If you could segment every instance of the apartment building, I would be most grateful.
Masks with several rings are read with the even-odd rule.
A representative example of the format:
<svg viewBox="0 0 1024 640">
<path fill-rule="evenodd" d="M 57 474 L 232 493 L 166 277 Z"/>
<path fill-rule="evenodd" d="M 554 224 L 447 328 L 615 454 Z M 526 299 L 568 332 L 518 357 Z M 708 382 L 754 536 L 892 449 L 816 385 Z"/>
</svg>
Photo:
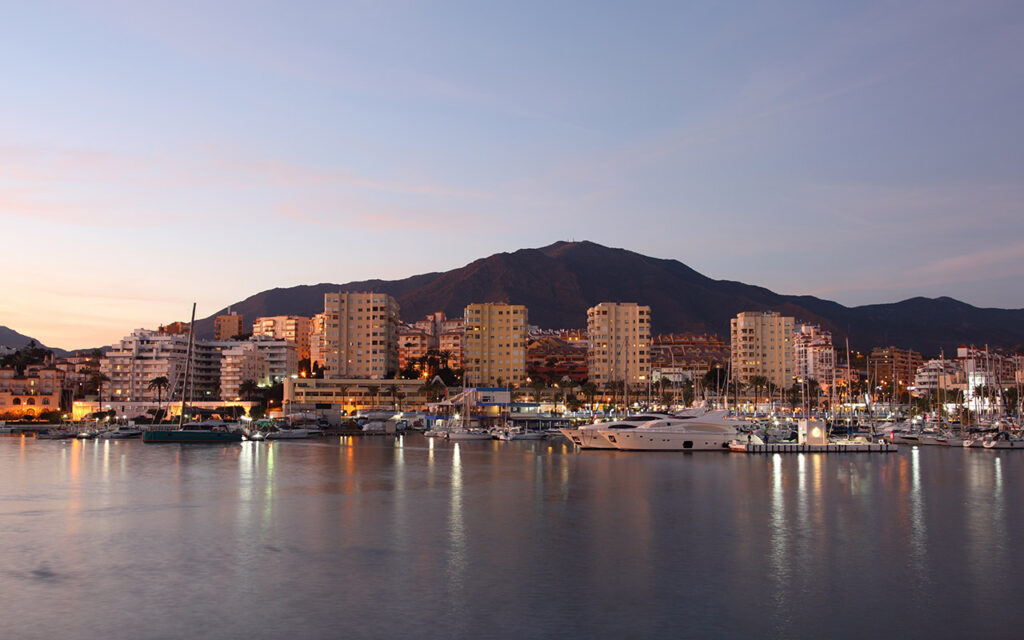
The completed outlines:
<svg viewBox="0 0 1024 640">
<path fill-rule="evenodd" d="M 805 380 L 813 379 L 819 382 L 825 388 L 832 383 L 835 373 L 836 356 L 831 332 L 823 331 L 818 325 L 800 324 L 795 333 L 793 341 L 794 349 L 795 374 L 797 378 Z"/>
<path fill-rule="evenodd" d="M 642 306 L 635 303 L 603 302 L 587 310 L 587 366 L 589 380 L 598 385 L 621 381 L 632 385 L 648 382 L 651 374 L 651 312 L 649 306 Z"/>
<path fill-rule="evenodd" d="M 407 368 L 410 362 L 414 362 L 419 358 L 425 356 L 428 350 L 438 348 L 438 339 L 433 335 L 419 328 L 420 323 L 413 327 L 401 326 L 398 331 L 399 343 L 398 347 L 399 361 L 399 369 L 403 370 Z"/>
<path fill-rule="evenodd" d="M 389 377 L 398 370 L 398 324 L 399 306 L 395 299 L 386 294 L 367 292 L 358 293 L 340 292 L 325 294 L 324 321 L 324 356 L 325 376 L 331 378 L 354 378 L 377 379 Z"/>
<path fill-rule="evenodd" d="M 762 376 L 778 387 L 788 387 L 792 385 L 795 377 L 793 338 L 795 323 L 794 317 L 783 316 L 776 312 L 741 312 L 730 322 L 731 348 L 731 368 L 733 378 L 746 382 L 756 376 Z"/>
<path fill-rule="evenodd" d="M 240 389 L 243 382 L 250 381 L 260 383 L 267 379 L 269 371 L 265 354 L 261 352 L 256 341 L 244 341 L 223 352 L 220 377 L 221 399 L 230 400 L 242 399 Z"/>
<path fill-rule="evenodd" d="M 128 402 L 157 401 L 157 390 L 147 388 L 153 379 L 164 376 L 168 381 L 170 386 L 159 393 L 163 399 L 175 396 L 180 396 L 184 379 L 188 342 L 188 335 L 163 333 L 144 329 L 137 329 L 114 345 L 100 362 L 100 371 L 110 379 L 104 386 L 103 395 L 106 399 Z"/>
<path fill-rule="evenodd" d="M 323 367 L 325 360 L 325 313 L 314 314 L 310 322 L 309 336 L 310 352 L 309 356 L 310 360 L 310 366 L 317 365 Z"/>
<path fill-rule="evenodd" d="M 214 322 L 214 334 L 215 340 L 230 340 L 244 333 L 243 324 L 243 315 L 233 312 L 226 314 L 216 316 Z"/>
<path fill-rule="evenodd" d="M 299 360 L 310 358 L 311 341 L 311 319 L 303 316 L 283 315 L 282 316 L 264 317 L 257 318 L 252 327 L 252 337 L 260 337 L 286 340 L 293 343 L 297 348 Z"/>
<path fill-rule="evenodd" d="M 13 368 L 0 369 L 0 416 L 13 419 L 24 417 L 32 418 L 43 412 L 61 410 L 64 373 L 55 367 L 31 366 L 25 369 L 23 375 L 18 375 L 17 370 Z"/>
<path fill-rule="evenodd" d="M 464 367 L 464 384 L 468 387 L 516 386 L 525 383 L 528 321 L 528 312 L 526 306 L 503 303 L 479 303 L 466 306 L 464 318 L 465 334 L 463 345 Z"/>
<path fill-rule="evenodd" d="M 909 386 L 913 384 L 917 370 L 924 363 L 921 355 L 915 351 L 908 349 L 900 349 L 894 346 L 873 348 L 868 357 L 868 379 L 875 385 L 887 386 L 886 394 L 891 393 L 891 384 L 895 381 L 897 393 L 902 393 Z"/>
</svg>

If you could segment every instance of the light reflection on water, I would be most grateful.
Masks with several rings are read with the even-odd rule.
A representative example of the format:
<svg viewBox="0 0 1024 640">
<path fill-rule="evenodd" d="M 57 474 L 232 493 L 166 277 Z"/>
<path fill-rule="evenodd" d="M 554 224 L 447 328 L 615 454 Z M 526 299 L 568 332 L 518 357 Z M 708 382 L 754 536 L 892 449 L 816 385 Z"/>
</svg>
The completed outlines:
<svg viewBox="0 0 1024 640">
<path fill-rule="evenodd" d="M 335 637 L 340 633 L 354 637 L 736 637 L 1013 637 L 1023 620 L 1014 596 L 1024 589 L 1024 566 L 1013 537 L 1024 525 L 1018 505 L 1024 498 L 1024 454 L 910 448 L 888 456 L 828 455 L 633 454 L 575 451 L 560 442 L 451 443 L 409 435 L 396 439 L 376 438 L 202 446 L 157 446 L 128 441 L 0 441 L 0 518 L 5 544 L 0 547 L 0 586 L 6 598 L 8 637 Z M 865 612 L 893 611 L 896 602 L 900 615 L 869 615 Z"/>
</svg>

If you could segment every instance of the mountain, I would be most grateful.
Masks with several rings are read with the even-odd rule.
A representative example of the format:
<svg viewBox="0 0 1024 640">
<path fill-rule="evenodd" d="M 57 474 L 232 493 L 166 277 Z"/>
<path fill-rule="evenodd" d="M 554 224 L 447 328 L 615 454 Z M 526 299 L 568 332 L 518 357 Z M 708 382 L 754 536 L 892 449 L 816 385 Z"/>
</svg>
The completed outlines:
<svg viewBox="0 0 1024 640">
<path fill-rule="evenodd" d="M 728 337 L 730 318 L 743 311 L 774 310 L 832 331 L 838 346 L 848 335 L 852 348 L 863 350 L 891 344 L 912 348 L 928 355 L 969 343 L 1014 348 L 1024 343 L 1024 310 L 978 308 L 950 298 L 914 298 L 897 303 L 849 307 L 815 297 L 782 295 L 762 287 L 732 281 L 711 279 L 675 260 L 660 259 L 584 241 L 558 242 L 547 247 L 496 254 L 448 272 L 423 274 L 396 281 L 373 280 L 343 284 L 328 283 L 275 289 L 258 293 L 230 307 L 251 324 L 256 317 L 287 314 L 312 315 L 322 311 L 324 292 L 372 291 L 390 294 L 400 302 L 403 320 L 414 320 L 439 309 L 457 318 L 471 302 L 504 301 L 528 306 L 530 323 L 546 328 L 586 327 L 586 308 L 603 301 L 635 301 L 652 307 L 653 332 L 712 332 Z M 199 336 L 212 336 L 214 316 L 227 311 L 223 310 L 196 323 Z"/>
<path fill-rule="evenodd" d="M 24 335 L 14 330 L 4 326 L 0 326 L 0 345 L 18 349 L 26 345 L 35 339 Z M 53 351 L 57 356 L 62 356 L 68 353 L 63 350 L 55 348 L 47 347 L 37 340 L 34 340 L 37 344 Z"/>
</svg>

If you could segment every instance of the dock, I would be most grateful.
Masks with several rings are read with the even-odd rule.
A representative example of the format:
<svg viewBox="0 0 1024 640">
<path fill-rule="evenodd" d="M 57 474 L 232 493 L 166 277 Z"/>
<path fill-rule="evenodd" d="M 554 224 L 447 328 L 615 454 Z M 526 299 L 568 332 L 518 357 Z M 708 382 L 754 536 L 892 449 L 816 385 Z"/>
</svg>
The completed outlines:
<svg viewBox="0 0 1024 640">
<path fill-rule="evenodd" d="M 761 444 L 751 444 L 736 442 L 729 445 L 729 451 L 752 454 L 797 453 L 885 453 L 897 451 L 897 446 L 892 443 L 885 442 L 865 444 L 844 444 L 838 443 L 816 444 L 777 443 Z"/>
</svg>

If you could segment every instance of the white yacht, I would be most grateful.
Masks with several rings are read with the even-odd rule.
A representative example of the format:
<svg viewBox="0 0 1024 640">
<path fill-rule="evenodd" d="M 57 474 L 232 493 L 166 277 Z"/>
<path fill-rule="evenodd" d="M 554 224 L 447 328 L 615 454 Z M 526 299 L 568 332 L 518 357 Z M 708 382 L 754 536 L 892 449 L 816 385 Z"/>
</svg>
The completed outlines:
<svg viewBox="0 0 1024 640">
<path fill-rule="evenodd" d="M 603 430 L 612 431 L 634 429 L 644 424 L 654 421 L 669 418 L 668 414 L 647 413 L 634 415 L 607 422 L 598 422 L 574 428 L 560 428 L 560 432 L 581 449 L 613 449 L 617 447 L 599 432 Z"/>
<path fill-rule="evenodd" d="M 634 429 L 624 430 L 599 430 L 601 434 L 619 450 L 648 451 L 691 451 L 710 450 L 728 452 L 730 442 L 742 438 L 734 422 L 726 420 L 724 412 L 714 412 L 704 416 L 689 418 L 679 418 L 671 417 L 649 422 Z"/>
</svg>

